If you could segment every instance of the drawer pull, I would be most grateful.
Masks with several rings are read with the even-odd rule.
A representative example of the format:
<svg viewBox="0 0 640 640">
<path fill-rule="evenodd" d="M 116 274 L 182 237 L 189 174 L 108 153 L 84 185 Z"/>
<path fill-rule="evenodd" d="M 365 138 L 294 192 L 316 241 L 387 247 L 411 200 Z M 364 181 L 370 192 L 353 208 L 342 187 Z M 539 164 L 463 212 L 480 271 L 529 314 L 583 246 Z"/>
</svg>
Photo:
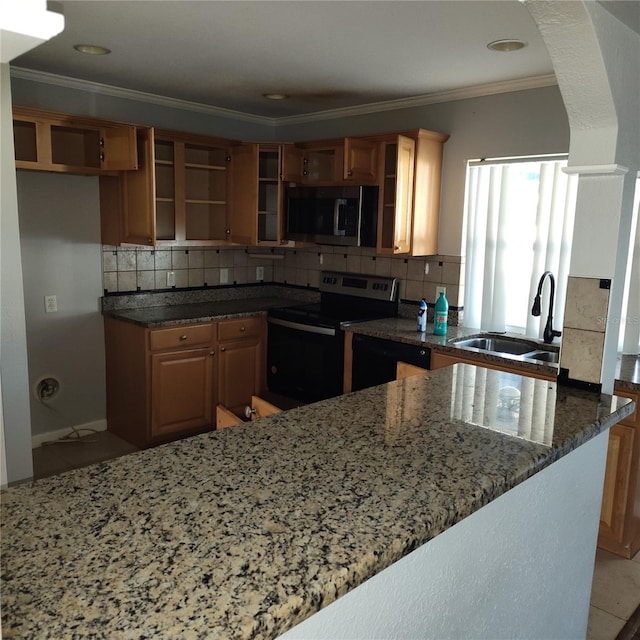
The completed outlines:
<svg viewBox="0 0 640 640">
<path fill-rule="evenodd" d="M 179 339 L 182 341 L 187 340 L 188 335 L 181 335 Z"/>
<path fill-rule="evenodd" d="M 225 347 L 221 347 L 221 351 L 225 352 L 224 351 L 227 349 Z"/>
<path fill-rule="evenodd" d="M 215 350 L 211 350 L 210 352 L 210 356 L 211 354 L 212 356 L 215 355 L 216 351 L 215 353 Z"/>
<path fill-rule="evenodd" d="M 245 327 L 243 326 L 240 327 L 240 332 L 244 332 L 245 331 Z"/>
</svg>

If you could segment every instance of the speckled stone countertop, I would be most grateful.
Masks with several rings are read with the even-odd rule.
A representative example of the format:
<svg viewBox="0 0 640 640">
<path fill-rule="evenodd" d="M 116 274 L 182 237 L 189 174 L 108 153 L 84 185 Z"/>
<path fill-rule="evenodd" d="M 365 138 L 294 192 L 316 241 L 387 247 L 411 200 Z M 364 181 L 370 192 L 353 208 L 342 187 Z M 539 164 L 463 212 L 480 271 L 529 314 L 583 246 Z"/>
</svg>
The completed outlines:
<svg viewBox="0 0 640 640">
<path fill-rule="evenodd" d="M 536 373 L 556 377 L 558 372 L 558 366 L 538 361 L 527 361 L 518 356 L 512 356 L 507 354 L 500 356 L 475 350 L 473 352 L 459 348 L 449 342 L 455 339 L 476 336 L 487 333 L 477 329 L 460 326 L 449 326 L 445 337 L 433 335 L 433 324 L 427 324 L 427 329 L 424 333 L 416 331 L 416 320 L 398 317 L 355 323 L 345 328 L 347 331 L 384 339 L 392 340 L 409 344 L 423 345 L 442 352 L 474 359 L 480 363 L 485 362 L 506 365 L 515 370 L 521 371 L 523 375 L 530 373 Z M 550 347 L 516 334 L 501 334 L 531 341 L 532 349 L 550 349 Z"/>
<path fill-rule="evenodd" d="M 390 318 L 353 324 L 347 327 L 347 331 L 411 344 L 424 345 L 442 352 L 470 357 L 481 362 L 503 363 L 513 369 L 520 370 L 525 376 L 528 372 L 557 375 L 559 366 L 541 362 L 524 361 L 517 356 L 499 356 L 475 351 L 471 353 L 467 350 L 463 350 L 449 342 L 458 338 L 471 337 L 486 333 L 477 329 L 460 326 L 449 326 L 446 336 L 433 336 L 433 325 L 429 324 L 426 331 L 421 333 L 415 330 L 415 320 L 405 318 Z M 618 388 L 633 391 L 640 391 L 640 355 L 618 355 L 616 374 L 616 383 Z M 531 341 L 536 348 L 549 349 L 550 347 L 535 341 Z M 524 338 L 516 334 L 505 334 L 520 339 Z"/>
<path fill-rule="evenodd" d="M 624 400 L 612 415 L 612 397 L 564 388 L 551 382 L 465 365 L 458 365 L 299 408 L 243 426 L 211 432 L 7 490 L 2 493 L 2 631 L 6 638 L 53 639 L 67 638 L 242 639 L 274 638 L 629 414 L 633 406 Z M 502 397 L 500 376 L 508 376 L 509 389 L 520 386 L 523 392 L 520 407 Z M 529 411 L 524 400 L 536 396 L 545 410 Z M 477 416 L 478 394 L 484 398 L 485 413 Z"/>
<path fill-rule="evenodd" d="M 266 314 L 269 308 L 288 306 L 300 304 L 300 301 L 281 297 L 260 297 L 254 298 L 212 301 L 208 302 L 177 304 L 166 306 L 157 306 L 105 311 L 104 314 L 118 319 L 127 321 L 150 328 L 156 328 L 174 325 L 211 321 L 262 314 Z"/>
</svg>

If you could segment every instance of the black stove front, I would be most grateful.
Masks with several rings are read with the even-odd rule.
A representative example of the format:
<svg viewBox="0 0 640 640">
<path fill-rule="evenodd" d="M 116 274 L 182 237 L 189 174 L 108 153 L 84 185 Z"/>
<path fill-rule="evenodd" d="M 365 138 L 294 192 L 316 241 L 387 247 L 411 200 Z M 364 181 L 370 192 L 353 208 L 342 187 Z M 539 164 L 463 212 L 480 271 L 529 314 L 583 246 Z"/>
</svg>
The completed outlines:
<svg viewBox="0 0 640 640">
<path fill-rule="evenodd" d="M 397 280 L 393 278 L 331 272 L 323 272 L 320 285 L 321 301 L 317 304 L 309 304 L 270 310 L 268 320 L 267 372 L 267 384 L 270 391 L 304 402 L 312 402 L 343 394 L 344 354 L 344 333 L 342 329 L 346 324 L 378 318 L 397 316 L 398 310 Z"/>
</svg>

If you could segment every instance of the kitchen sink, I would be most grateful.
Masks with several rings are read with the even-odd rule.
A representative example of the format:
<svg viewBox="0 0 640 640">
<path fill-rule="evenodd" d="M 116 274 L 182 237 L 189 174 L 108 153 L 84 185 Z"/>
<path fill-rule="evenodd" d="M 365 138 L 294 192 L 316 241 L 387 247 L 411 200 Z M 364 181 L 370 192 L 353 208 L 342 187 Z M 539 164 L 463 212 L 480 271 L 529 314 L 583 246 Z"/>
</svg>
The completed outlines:
<svg viewBox="0 0 640 640">
<path fill-rule="evenodd" d="M 450 344 L 460 348 L 489 353 L 500 356 L 505 356 L 511 359 L 523 360 L 527 361 L 532 360 L 553 364 L 559 363 L 559 353 L 554 350 L 548 350 L 537 348 L 535 341 L 529 341 L 521 340 L 504 336 L 497 337 L 493 335 L 487 336 L 478 336 L 451 340 Z"/>
<path fill-rule="evenodd" d="M 530 359 L 547 362 L 547 363 L 556 364 L 559 362 L 559 353 L 554 351 L 537 350 L 537 351 L 531 352 L 524 354 L 525 359 Z"/>
<path fill-rule="evenodd" d="M 453 344 L 460 347 L 474 348 L 495 353 L 505 353 L 515 355 L 521 355 L 532 351 L 534 347 L 529 343 L 520 341 L 500 338 L 476 337 L 453 341 Z"/>
</svg>

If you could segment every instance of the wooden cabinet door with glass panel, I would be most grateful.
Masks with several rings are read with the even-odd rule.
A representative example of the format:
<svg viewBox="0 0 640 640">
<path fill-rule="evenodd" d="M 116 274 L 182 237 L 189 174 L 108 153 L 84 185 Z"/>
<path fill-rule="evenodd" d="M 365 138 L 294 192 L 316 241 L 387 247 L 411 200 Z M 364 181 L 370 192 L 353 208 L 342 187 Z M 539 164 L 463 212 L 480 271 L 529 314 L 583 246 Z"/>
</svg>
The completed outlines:
<svg viewBox="0 0 640 640">
<path fill-rule="evenodd" d="M 87 175 L 98 175 L 111 172 L 137 169 L 136 136 L 136 126 L 95 119 L 28 108 L 13 107 L 13 122 L 16 168 L 21 169 Z"/>
<path fill-rule="evenodd" d="M 103 243 L 112 244 L 126 243 L 155 245 L 160 244 L 193 245 L 222 244 L 229 240 L 230 148 L 235 143 L 231 141 L 159 130 L 150 128 L 138 130 L 139 171 L 120 174 L 117 185 L 111 180 L 101 181 L 101 212 L 104 219 L 119 219 L 110 226 L 114 229 L 119 228 L 121 232 L 105 237 L 103 219 Z M 114 213 L 114 207 L 120 210 Z"/>
<path fill-rule="evenodd" d="M 415 152 L 415 141 L 405 136 L 399 135 L 393 139 L 381 142 L 380 165 L 380 173 L 382 180 L 379 204 L 377 249 L 380 254 L 402 254 L 409 253 L 411 249 L 412 231 L 413 199 Z"/>
</svg>

